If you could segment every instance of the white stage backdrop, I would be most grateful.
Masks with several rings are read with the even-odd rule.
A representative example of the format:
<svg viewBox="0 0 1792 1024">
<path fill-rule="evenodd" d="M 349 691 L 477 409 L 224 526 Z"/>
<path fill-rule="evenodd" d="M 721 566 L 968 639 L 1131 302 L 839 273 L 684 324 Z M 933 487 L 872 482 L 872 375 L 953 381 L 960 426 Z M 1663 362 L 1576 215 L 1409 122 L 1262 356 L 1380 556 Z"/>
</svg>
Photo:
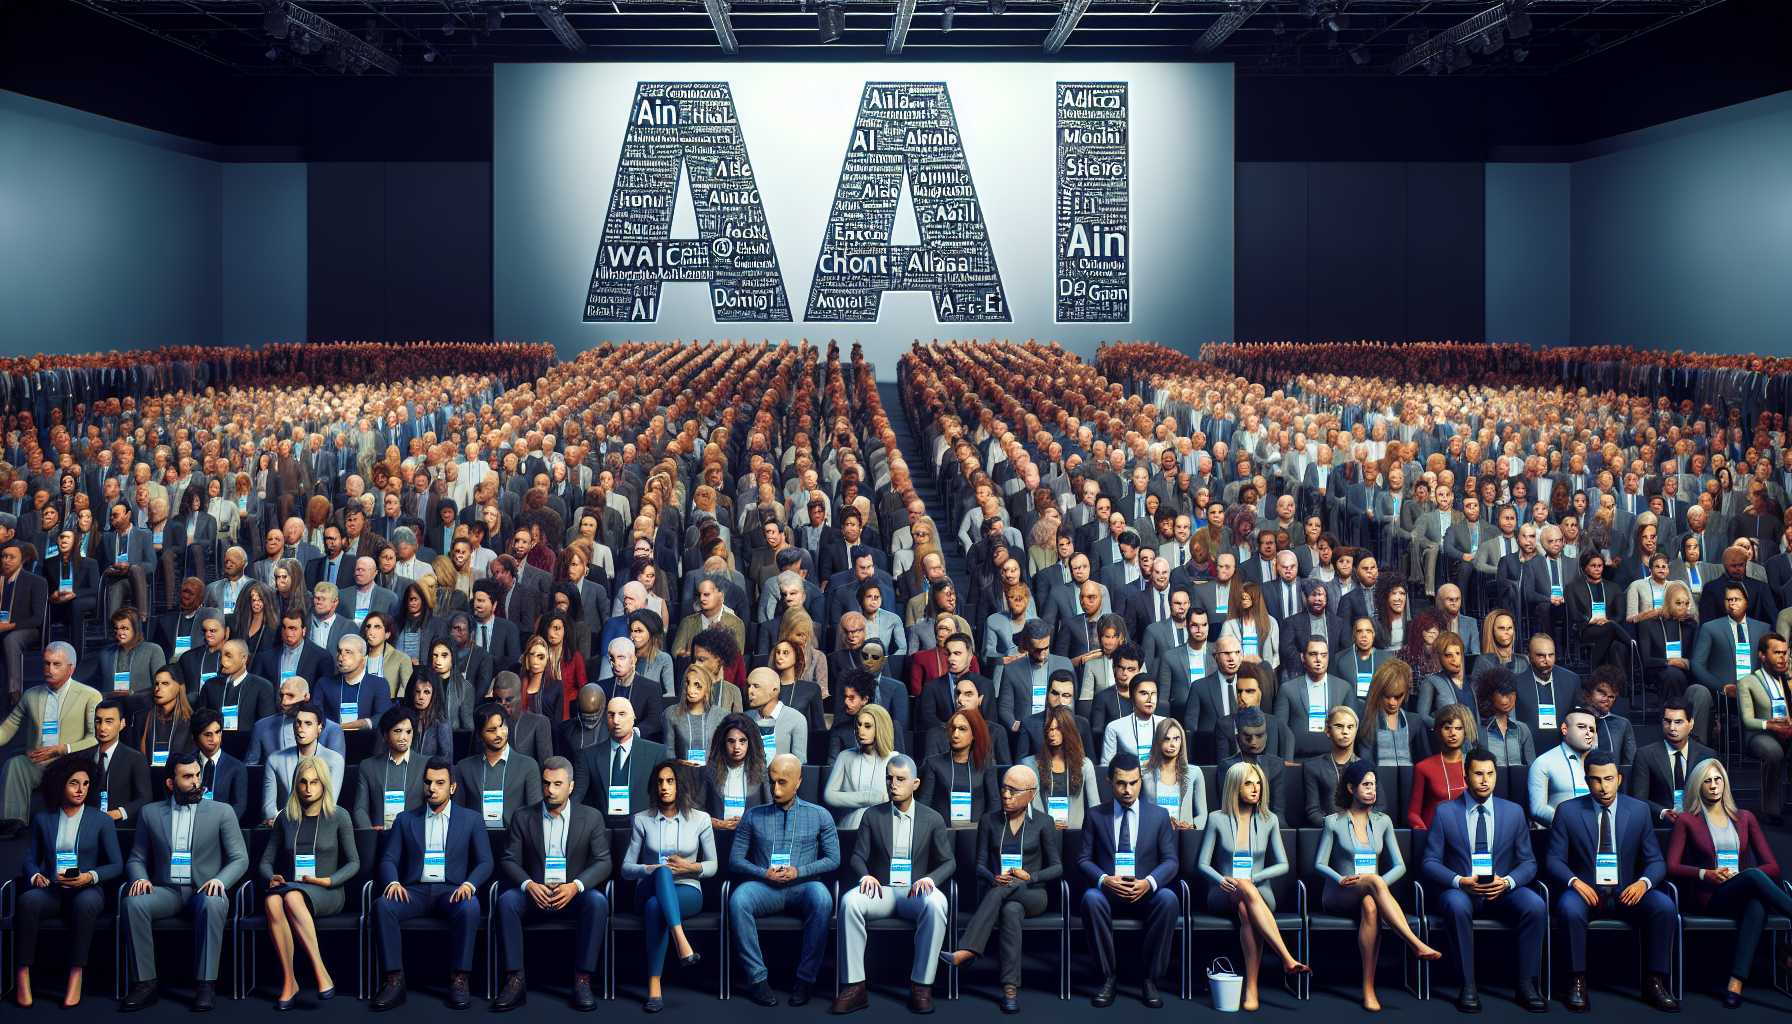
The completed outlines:
<svg viewBox="0 0 1792 1024">
<path fill-rule="evenodd" d="M 494 85 L 494 306 L 497 337 L 552 341 L 567 355 L 605 340 L 747 338 L 861 341 L 886 378 L 910 341 L 940 337 L 1056 340 L 1087 354 L 1102 340 L 1146 338 L 1186 347 L 1233 336 L 1233 74 L 1222 64 L 655 64 L 498 65 Z"/>
</svg>

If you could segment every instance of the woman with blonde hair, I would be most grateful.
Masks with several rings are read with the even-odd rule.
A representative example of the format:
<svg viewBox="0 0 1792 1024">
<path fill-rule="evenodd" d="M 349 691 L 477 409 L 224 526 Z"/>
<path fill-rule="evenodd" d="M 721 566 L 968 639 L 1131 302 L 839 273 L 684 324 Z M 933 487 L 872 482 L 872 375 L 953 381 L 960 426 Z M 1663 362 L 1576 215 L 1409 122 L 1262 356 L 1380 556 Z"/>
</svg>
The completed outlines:
<svg viewBox="0 0 1792 1024">
<path fill-rule="evenodd" d="M 835 813 L 838 828 L 857 828 L 865 809 L 889 800 L 884 770 L 895 752 L 893 723 L 886 709 L 877 704 L 866 704 L 857 714 L 855 724 L 856 748 L 842 751 L 835 759 L 824 790 L 823 804 Z"/>
<path fill-rule="evenodd" d="M 1427 755 L 1428 743 L 1417 717 L 1406 709 L 1413 691 L 1412 669 L 1403 661 L 1391 658 L 1374 671 L 1364 705 L 1363 720 L 1358 736 L 1359 748 L 1370 762 L 1380 766 L 1411 766 Z"/>
<path fill-rule="evenodd" d="M 1275 895 L 1269 883 L 1289 872 L 1290 864 L 1280 833 L 1278 818 L 1268 807 L 1268 786 L 1262 771 L 1255 763 L 1241 760 L 1227 769 L 1220 808 L 1208 815 L 1197 860 L 1198 871 L 1209 881 L 1206 903 L 1209 914 L 1237 919 L 1243 958 L 1243 991 L 1240 1008 L 1251 1012 L 1258 1008 L 1258 973 L 1262 957 L 1262 945 L 1267 944 L 1282 959 L 1285 973 L 1307 973 L 1310 969 L 1292 956 L 1275 921 Z M 1215 869 L 1215 852 L 1223 872 Z"/>
<path fill-rule="evenodd" d="M 797 672 L 796 680 L 816 683 L 824 699 L 829 696 L 828 671 L 825 657 L 821 655 L 815 643 L 815 629 L 813 621 L 802 608 L 792 608 L 785 611 L 779 622 L 778 641 L 792 641 L 798 648 L 804 667 Z"/>
<path fill-rule="evenodd" d="M 718 700 L 717 688 L 722 680 L 709 665 L 699 661 L 693 661 L 685 669 L 678 695 L 678 703 L 665 713 L 665 726 L 670 739 L 667 745 L 672 756 L 688 765 L 700 768 L 706 765 L 714 752 L 707 750 L 708 740 L 729 712 Z"/>
<path fill-rule="evenodd" d="M 283 979 L 275 1009 L 289 1010 L 299 989 L 295 974 L 295 947 L 302 945 L 315 973 L 321 1001 L 334 997 L 334 984 L 323 960 L 315 926 L 316 918 L 340 914 L 346 903 L 346 886 L 361 869 L 351 815 L 333 800 L 329 766 L 318 756 L 303 757 L 294 768 L 292 790 L 259 862 L 259 874 L 268 888 L 264 901 L 269 933 L 281 965 Z"/>
</svg>

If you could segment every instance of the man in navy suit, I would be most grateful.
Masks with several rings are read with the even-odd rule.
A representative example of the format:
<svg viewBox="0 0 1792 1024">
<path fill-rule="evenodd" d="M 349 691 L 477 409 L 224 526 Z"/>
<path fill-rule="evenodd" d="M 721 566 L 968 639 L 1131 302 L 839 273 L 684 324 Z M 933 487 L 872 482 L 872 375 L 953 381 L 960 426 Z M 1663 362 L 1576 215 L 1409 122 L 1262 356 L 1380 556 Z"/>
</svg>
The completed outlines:
<svg viewBox="0 0 1792 1024">
<path fill-rule="evenodd" d="M 252 674 L 266 680 L 277 688 L 287 679 L 294 676 L 321 682 L 330 672 L 330 654 L 307 639 L 307 621 L 302 609 L 294 608 L 283 613 L 280 625 L 281 645 L 266 646 L 259 652 L 250 670 Z"/>
<path fill-rule="evenodd" d="M 477 893 L 493 872 L 493 860 L 485 828 L 478 812 L 454 804 L 453 766 L 445 757 L 432 757 L 424 769 L 424 807 L 399 813 L 387 835 L 377 873 L 382 892 L 372 908 L 385 971 L 382 986 L 369 1007 L 376 1011 L 389 1010 L 405 1002 L 401 925 L 407 920 L 426 915 L 448 919 L 451 984 L 447 1005 L 454 1010 L 466 1009 L 471 1003 L 468 980 L 473 964 L 474 944 L 480 917 Z"/>
<path fill-rule="evenodd" d="M 243 762 L 221 749 L 224 734 L 222 713 L 213 708 L 202 708 L 194 711 L 189 723 L 190 734 L 196 751 L 199 755 L 202 775 L 202 798 L 215 800 L 230 806 L 240 822 L 249 820 L 248 784 L 246 767 Z"/>
<path fill-rule="evenodd" d="M 1083 894 L 1081 904 L 1084 923 L 1094 941 L 1104 980 L 1091 1004 L 1099 1008 L 1110 1006 L 1115 999 L 1117 967 L 1112 928 L 1114 913 L 1146 918 L 1143 953 L 1148 957 L 1141 998 L 1149 1009 L 1163 1006 L 1155 981 L 1167 968 L 1171 937 L 1179 914 L 1179 901 L 1173 888 L 1179 872 L 1177 839 L 1167 813 L 1154 803 L 1139 801 L 1143 781 L 1140 763 L 1134 752 L 1121 749 L 1107 765 L 1114 803 L 1091 808 L 1086 817 L 1078 867 L 1090 887 Z"/>
<path fill-rule="evenodd" d="M 1438 906 L 1463 978 L 1457 1006 L 1464 1013 L 1481 1012 L 1475 981 L 1473 921 L 1478 915 L 1499 918 L 1517 931 L 1518 974 L 1517 1001 L 1527 1012 L 1547 1012 L 1547 1001 L 1538 989 L 1542 945 L 1547 927 L 1547 909 L 1541 896 L 1526 887 L 1535 879 L 1537 866 L 1531 848 L 1525 811 L 1516 804 L 1492 795 L 1500 772 L 1494 757 L 1485 750 L 1473 750 L 1465 757 L 1466 794 L 1437 806 L 1419 875 L 1432 891 L 1441 893 Z"/>
<path fill-rule="evenodd" d="M 1667 980 L 1678 914 L 1673 900 L 1660 888 L 1665 876 L 1665 863 L 1644 801 L 1620 794 L 1622 780 L 1613 754 L 1599 750 L 1584 757 L 1588 795 L 1567 800 L 1556 809 L 1546 866 L 1548 881 L 1559 888 L 1554 906 L 1568 936 L 1572 978 L 1564 1002 L 1569 1011 L 1585 1012 L 1590 1008 L 1586 972 L 1586 937 L 1590 919 L 1617 917 L 1646 932 L 1649 973 L 1641 991 L 1644 1000 L 1660 1011 L 1680 1011 Z"/>
</svg>

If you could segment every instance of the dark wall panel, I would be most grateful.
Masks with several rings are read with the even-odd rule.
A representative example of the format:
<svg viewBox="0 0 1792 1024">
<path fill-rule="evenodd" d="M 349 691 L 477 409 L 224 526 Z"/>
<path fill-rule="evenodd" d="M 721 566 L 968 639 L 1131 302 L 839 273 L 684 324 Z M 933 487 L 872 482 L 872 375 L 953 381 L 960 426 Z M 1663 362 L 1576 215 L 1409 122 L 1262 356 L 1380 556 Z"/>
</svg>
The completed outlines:
<svg viewBox="0 0 1792 1024">
<path fill-rule="evenodd" d="M 489 339 L 492 329 L 490 164 L 479 163 L 319 163 L 311 164 L 309 195 L 309 329 L 312 339 L 455 340 Z"/>
<path fill-rule="evenodd" d="M 1406 334 L 1410 339 L 1480 339 L 1485 323 L 1485 179 L 1483 163 L 1412 163 L 1406 165 Z"/>
<path fill-rule="evenodd" d="M 1308 338 L 1307 278 L 1307 163 L 1238 163 L 1235 190 L 1235 335 L 1240 339 L 1260 341 Z"/>
<path fill-rule="evenodd" d="M 1317 163 L 1309 165 L 1308 210 L 1309 337 L 1316 339 L 1396 339 L 1404 334 L 1405 266 L 1405 173 L 1402 164 Z"/>
<path fill-rule="evenodd" d="M 374 163 L 318 163 L 310 165 L 308 177 L 308 333 L 312 340 L 366 340 L 386 338 L 383 285 L 386 265 L 385 165 Z"/>
</svg>

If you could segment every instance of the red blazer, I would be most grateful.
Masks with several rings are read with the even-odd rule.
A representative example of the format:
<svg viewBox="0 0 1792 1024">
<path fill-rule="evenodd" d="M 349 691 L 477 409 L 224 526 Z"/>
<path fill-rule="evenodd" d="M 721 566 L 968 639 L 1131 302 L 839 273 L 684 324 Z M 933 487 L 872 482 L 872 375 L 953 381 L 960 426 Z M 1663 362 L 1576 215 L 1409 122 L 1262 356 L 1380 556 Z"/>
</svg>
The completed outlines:
<svg viewBox="0 0 1792 1024">
<path fill-rule="evenodd" d="M 1666 857 L 1668 875 L 1686 890 L 1699 909 L 1706 909 L 1716 884 L 1699 878 L 1699 869 L 1716 869 L 1715 845 L 1708 825 L 1702 813 L 1682 813 L 1677 817 L 1668 845 Z M 1740 865 L 1743 869 L 1755 867 L 1776 880 L 1780 877 L 1779 865 L 1754 815 L 1748 810 L 1739 810 L 1731 822 L 1737 830 L 1741 850 Z"/>
<path fill-rule="evenodd" d="M 907 672 L 907 684 L 912 696 L 918 697 L 927 681 L 946 674 L 945 652 L 938 648 L 914 652 L 909 658 Z M 969 670 L 971 674 L 982 675 L 976 656 L 973 655 Z"/>
<path fill-rule="evenodd" d="M 1407 816 L 1408 827 L 1417 830 L 1429 830 L 1437 804 L 1460 797 L 1466 789 L 1466 760 L 1460 761 L 1450 768 L 1447 788 L 1445 775 L 1446 767 L 1440 753 L 1421 760 L 1414 766 L 1412 787 Z"/>
</svg>

